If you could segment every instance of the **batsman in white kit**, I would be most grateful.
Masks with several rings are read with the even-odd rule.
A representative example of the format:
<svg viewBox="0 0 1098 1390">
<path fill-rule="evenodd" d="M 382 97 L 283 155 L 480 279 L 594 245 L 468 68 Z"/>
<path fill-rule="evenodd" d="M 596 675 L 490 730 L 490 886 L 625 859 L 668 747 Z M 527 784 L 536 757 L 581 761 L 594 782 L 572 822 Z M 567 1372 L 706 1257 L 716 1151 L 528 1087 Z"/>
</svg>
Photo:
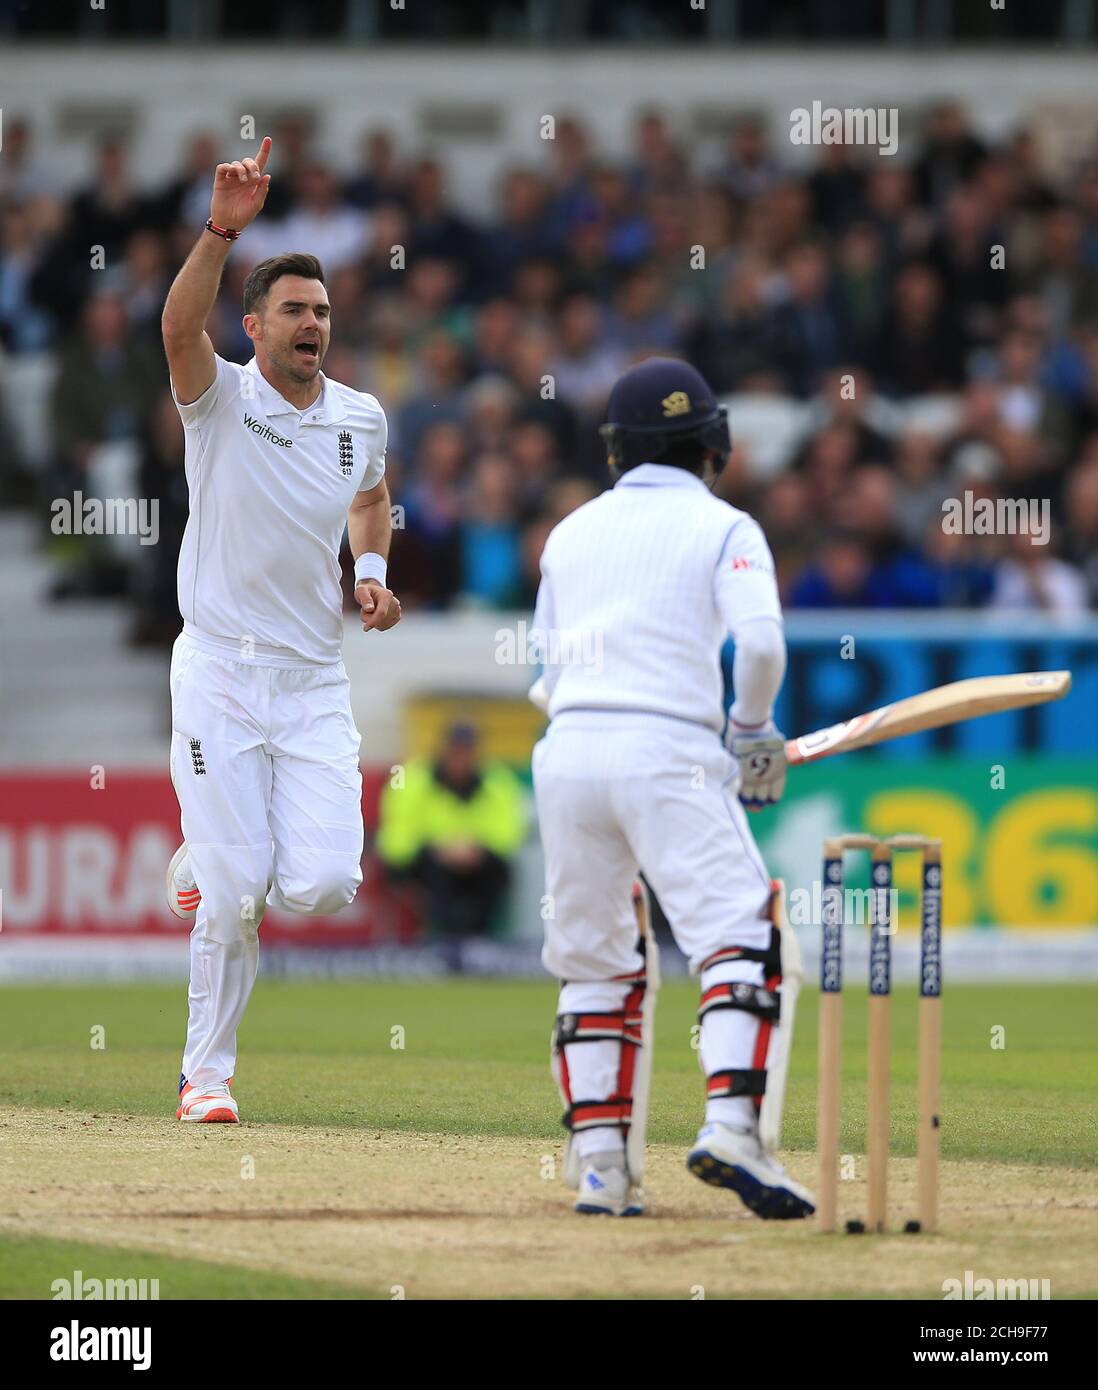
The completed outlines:
<svg viewBox="0 0 1098 1390">
<path fill-rule="evenodd" d="M 685 362 L 654 358 L 631 369 L 614 385 L 602 431 L 615 486 L 561 520 L 544 545 L 534 627 L 545 670 L 530 695 L 548 711 L 551 724 L 533 754 L 533 775 L 546 870 L 545 967 L 562 982 L 551 1053 L 569 1132 L 564 1172 L 581 1214 L 641 1214 L 658 958 L 638 871 L 655 892 L 692 972 L 700 976 L 700 1061 L 706 1080 L 705 1119 L 686 1163 L 706 1183 L 733 1190 L 760 1218 L 787 1219 L 811 1215 L 814 1200 L 783 1168 L 776 1155 L 801 963 L 796 937 L 784 924 L 781 885 L 769 878 L 744 814 L 780 800 L 786 775 L 783 741 L 771 713 L 785 670 L 784 630 L 772 558 L 759 524 L 709 490 L 730 449 L 727 419 L 702 376 Z M 719 651 L 729 632 L 734 640 L 734 702 L 726 722 Z"/>
<path fill-rule="evenodd" d="M 336 913 L 353 899 L 361 880 L 363 838 L 359 745 L 341 653 L 342 613 L 339 554 L 345 524 L 355 561 L 355 590 L 364 629 L 385 630 L 400 620 L 400 605 L 385 584 L 392 515 L 384 473 L 387 421 L 376 399 L 326 378 L 321 371 L 330 336 L 330 309 L 319 262 L 305 252 L 279 255 L 257 265 L 245 280 L 243 325 L 256 354 L 244 368 L 217 357 L 205 329 L 232 244 L 261 210 L 270 183 L 268 138 L 255 157 L 217 166 L 208 223 L 169 292 L 161 322 L 174 395 L 185 427 L 190 513 L 179 557 L 178 590 L 184 628 L 173 649 L 171 766 L 185 840 L 167 870 L 168 903 L 175 914 L 191 922 L 189 1014 L 176 1117 L 189 1122 L 236 1122 L 239 1108 L 230 1088 L 236 1067 L 236 1035 L 258 971 L 260 926 L 266 905 L 303 915 Z"/>
</svg>

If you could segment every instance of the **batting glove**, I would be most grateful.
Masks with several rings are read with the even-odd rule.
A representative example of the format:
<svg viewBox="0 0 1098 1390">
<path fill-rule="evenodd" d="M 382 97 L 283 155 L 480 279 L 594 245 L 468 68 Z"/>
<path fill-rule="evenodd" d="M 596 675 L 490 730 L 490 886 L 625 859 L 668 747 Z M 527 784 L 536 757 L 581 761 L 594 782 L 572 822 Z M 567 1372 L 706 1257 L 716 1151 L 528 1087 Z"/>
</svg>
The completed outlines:
<svg viewBox="0 0 1098 1390">
<path fill-rule="evenodd" d="M 734 724 L 730 727 L 731 737 L 730 751 L 738 760 L 741 777 L 739 796 L 742 804 L 750 811 L 756 811 L 780 801 L 785 789 L 787 769 L 784 738 L 771 721 L 758 730 L 743 730 Z"/>
</svg>

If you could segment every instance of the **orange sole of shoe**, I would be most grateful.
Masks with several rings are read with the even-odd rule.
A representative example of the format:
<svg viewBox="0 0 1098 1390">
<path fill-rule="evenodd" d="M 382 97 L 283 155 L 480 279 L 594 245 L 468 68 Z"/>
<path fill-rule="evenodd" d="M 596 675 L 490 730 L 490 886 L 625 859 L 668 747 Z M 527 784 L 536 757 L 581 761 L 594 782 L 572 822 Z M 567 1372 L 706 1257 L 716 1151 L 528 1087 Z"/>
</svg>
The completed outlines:
<svg viewBox="0 0 1098 1390">
<path fill-rule="evenodd" d="M 239 1123 L 238 1115 L 226 1107 L 214 1109 L 200 1119 L 198 1123 Z M 182 1106 L 176 1112 L 176 1120 L 183 1120 L 184 1116 Z"/>
</svg>

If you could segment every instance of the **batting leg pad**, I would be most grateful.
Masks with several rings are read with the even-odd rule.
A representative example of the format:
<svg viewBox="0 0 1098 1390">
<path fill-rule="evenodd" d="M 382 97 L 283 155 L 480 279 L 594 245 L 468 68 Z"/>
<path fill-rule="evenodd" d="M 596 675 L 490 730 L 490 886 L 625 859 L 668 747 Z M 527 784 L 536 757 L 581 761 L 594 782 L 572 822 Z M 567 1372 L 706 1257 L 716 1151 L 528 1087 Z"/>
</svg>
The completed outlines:
<svg viewBox="0 0 1098 1390">
<path fill-rule="evenodd" d="M 624 1142 L 626 1163 L 632 1181 L 638 1186 L 643 1176 L 648 1101 L 651 1073 L 655 996 L 659 978 L 657 948 L 647 935 L 647 898 L 637 907 L 638 923 L 645 914 L 640 936 L 645 964 L 640 971 L 602 983 L 564 983 L 561 992 L 561 1007 L 552 1036 L 551 1067 L 565 1106 L 563 1123 L 569 1134 L 565 1159 L 565 1181 L 569 1186 L 578 1187 L 581 1166 L 573 1137 L 589 1129 L 612 1128 L 619 1130 Z M 592 1088 L 586 1078 L 594 1071 L 606 1072 L 588 1061 L 582 1050 L 595 1043 L 610 1044 L 618 1050 L 608 1095 L 606 1081 Z M 600 1007 L 567 1007 L 576 999 L 592 1002 L 597 997 Z"/>
<path fill-rule="evenodd" d="M 804 976 L 799 943 L 785 920 L 784 883 L 773 879 L 766 912 L 771 922 L 770 941 L 765 949 L 731 946 L 715 953 L 702 964 L 702 979 L 711 968 L 728 963 L 750 961 L 761 966 L 762 984 L 734 980 L 716 982 L 704 988 L 699 1009 L 699 1023 L 715 1010 L 733 1009 L 752 1015 L 759 1021 L 749 1067 L 717 1070 L 706 1074 L 708 1100 L 742 1097 L 751 1097 L 757 1115 L 760 1141 L 766 1151 L 774 1153 L 778 1146 L 796 1000 Z"/>
</svg>

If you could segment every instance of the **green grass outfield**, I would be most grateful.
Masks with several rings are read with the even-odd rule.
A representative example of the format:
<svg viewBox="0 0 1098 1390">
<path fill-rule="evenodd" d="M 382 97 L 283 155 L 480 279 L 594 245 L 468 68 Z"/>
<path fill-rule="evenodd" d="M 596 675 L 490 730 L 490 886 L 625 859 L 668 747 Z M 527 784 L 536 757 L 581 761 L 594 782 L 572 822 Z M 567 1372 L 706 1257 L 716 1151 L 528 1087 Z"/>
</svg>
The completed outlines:
<svg viewBox="0 0 1098 1390">
<path fill-rule="evenodd" d="M 234 1089 L 247 1120 L 469 1135 L 558 1136 L 559 1106 L 546 1061 L 556 993 L 551 982 L 473 981 L 292 983 L 260 980 L 240 1034 L 240 1057 Z M 1093 1047 L 1098 991 L 1096 986 L 991 985 L 950 988 L 943 999 L 943 1157 L 1093 1167 L 1098 1149 L 1098 1121 L 1092 1101 L 1098 1081 L 1098 1055 Z M 167 1115 L 174 1105 L 186 1008 L 185 989 L 163 985 L 11 987 L 0 990 L 0 1104 Z M 702 1093 L 697 1057 L 689 1044 L 698 995 L 694 983 L 676 980 L 660 993 L 650 1138 L 686 1144 L 700 1122 Z M 798 1012 L 783 1145 L 794 1150 L 814 1147 L 816 994 L 807 990 Z M 893 1137 L 896 1153 L 914 1153 L 916 999 L 913 990 L 899 989 L 893 1007 Z M 847 993 L 843 1146 L 851 1152 L 864 1151 L 865 994 Z M 92 1046 L 102 1029 L 103 1048 Z"/>
</svg>

